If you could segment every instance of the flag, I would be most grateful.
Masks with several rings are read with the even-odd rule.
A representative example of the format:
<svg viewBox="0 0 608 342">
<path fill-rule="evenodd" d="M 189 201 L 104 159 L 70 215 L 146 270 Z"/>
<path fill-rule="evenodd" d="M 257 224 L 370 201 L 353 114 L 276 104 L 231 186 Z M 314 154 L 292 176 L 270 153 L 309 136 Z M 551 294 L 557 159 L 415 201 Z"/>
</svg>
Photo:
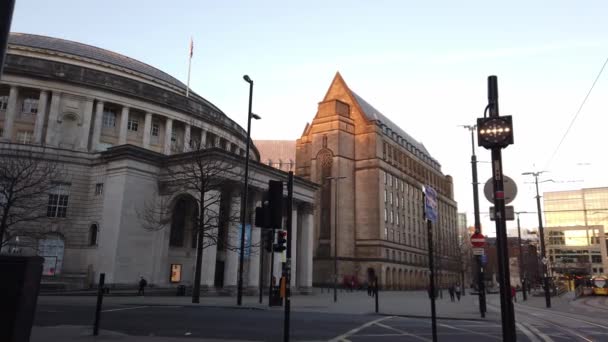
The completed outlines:
<svg viewBox="0 0 608 342">
<path fill-rule="evenodd" d="M 189 48 L 189 55 L 191 59 L 193 55 L 193 49 L 194 47 L 193 40 L 191 37 Z"/>
</svg>

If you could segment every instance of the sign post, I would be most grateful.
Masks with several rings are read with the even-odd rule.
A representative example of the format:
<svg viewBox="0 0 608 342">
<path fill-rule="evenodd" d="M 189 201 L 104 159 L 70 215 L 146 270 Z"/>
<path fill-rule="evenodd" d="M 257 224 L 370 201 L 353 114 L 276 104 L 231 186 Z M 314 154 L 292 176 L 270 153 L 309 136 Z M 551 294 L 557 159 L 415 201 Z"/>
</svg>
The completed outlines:
<svg viewBox="0 0 608 342">
<path fill-rule="evenodd" d="M 437 193 L 431 186 L 424 186 L 424 212 L 427 223 L 428 252 L 429 256 L 430 284 L 430 289 L 429 293 L 431 302 L 432 335 L 433 339 L 433 342 L 437 341 L 436 311 L 435 294 L 435 280 L 434 263 L 433 244 L 432 223 L 437 221 Z"/>
</svg>

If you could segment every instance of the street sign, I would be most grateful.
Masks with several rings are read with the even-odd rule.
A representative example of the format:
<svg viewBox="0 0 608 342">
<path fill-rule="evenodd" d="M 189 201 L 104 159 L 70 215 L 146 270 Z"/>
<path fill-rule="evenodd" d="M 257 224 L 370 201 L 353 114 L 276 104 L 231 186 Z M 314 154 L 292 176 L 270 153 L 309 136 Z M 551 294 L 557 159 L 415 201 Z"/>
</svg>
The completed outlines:
<svg viewBox="0 0 608 342">
<path fill-rule="evenodd" d="M 437 222 L 437 193 L 433 188 L 429 186 L 424 186 L 425 196 L 425 218 L 435 223 Z"/>
<path fill-rule="evenodd" d="M 505 220 L 510 220 L 510 221 L 514 220 L 514 207 L 512 206 L 505 206 Z M 493 222 L 495 219 L 495 207 L 493 206 L 492 205 L 489 209 L 490 214 L 490 218 Z"/>
<path fill-rule="evenodd" d="M 473 251 L 473 255 L 481 255 L 481 256 L 485 255 L 484 250 L 484 248 L 473 248 L 472 251 Z"/>
<path fill-rule="evenodd" d="M 504 189 L 503 193 L 500 193 L 499 196 L 504 198 L 505 204 L 508 204 L 514 200 L 517 194 L 517 188 L 516 183 L 509 177 L 503 174 L 503 183 Z M 494 191 L 493 178 L 491 178 L 485 183 L 484 190 L 484 194 L 486 198 L 489 202 L 494 203 Z"/>
<path fill-rule="evenodd" d="M 472 235 L 470 240 L 473 247 L 479 248 L 483 248 L 485 245 L 485 238 L 483 234 L 479 233 L 476 233 Z"/>
<path fill-rule="evenodd" d="M 487 255 L 483 254 L 481 257 L 481 259 L 482 265 L 486 265 L 488 260 L 488 259 Z"/>
</svg>

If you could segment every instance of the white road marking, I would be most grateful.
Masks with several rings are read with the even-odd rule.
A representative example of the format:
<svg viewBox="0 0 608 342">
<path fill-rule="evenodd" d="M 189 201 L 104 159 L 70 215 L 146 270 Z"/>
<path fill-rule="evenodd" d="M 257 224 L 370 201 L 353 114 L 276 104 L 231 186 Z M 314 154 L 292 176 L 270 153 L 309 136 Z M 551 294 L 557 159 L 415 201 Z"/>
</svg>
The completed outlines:
<svg viewBox="0 0 608 342">
<path fill-rule="evenodd" d="M 401 334 L 401 336 L 408 336 L 413 337 L 420 340 L 425 341 L 432 341 L 431 339 L 425 338 L 424 337 L 409 333 L 399 329 L 380 323 L 376 323 L 376 325 L 389 330 L 392 330 Z"/>
<path fill-rule="evenodd" d="M 100 312 L 112 312 L 116 311 L 133 310 L 135 309 L 146 308 L 150 306 L 137 306 L 135 307 L 120 308 L 116 309 L 103 310 Z"/>
<path fill-rule="evenodd" d="M 396 316 L 385 316 L 387 317 L 382 317 L 372 321 L 366 323 L 349 331 L 342 335 L 336 337 L 328 341 L 329 342 L 342 342 L 349 341 L 347 338 L 355 334 L 361 330 L 377 323 L 394 317 Z"/>
<path fill-rule="evenodd" d="M 531 324 L 528 324 L 527 327 L 546 342 L 554 342 L 554 340 L 552 339 L 547 335 L 543 333 Z"/>
<path fill-rule="evenodd" d="M 437 325 L 441 326 L 456 330 L 468 332 L 473 334 L 485 336 L 490 337 L 497 340 L 502 341 L 502 337 L 498 337 L 493 335 L 475 331 L 473 330 L 468 329 L 464 329 L 456 327 L 446 324 L 442 323 Z"/>
<path fill-rule="evenodd" d="M 517 328 L 521 331 L 533 342 L 540 342 L 540 340 L 529 330 L 522 324 L 520 323 L 516 323 Z"/>
</svg>

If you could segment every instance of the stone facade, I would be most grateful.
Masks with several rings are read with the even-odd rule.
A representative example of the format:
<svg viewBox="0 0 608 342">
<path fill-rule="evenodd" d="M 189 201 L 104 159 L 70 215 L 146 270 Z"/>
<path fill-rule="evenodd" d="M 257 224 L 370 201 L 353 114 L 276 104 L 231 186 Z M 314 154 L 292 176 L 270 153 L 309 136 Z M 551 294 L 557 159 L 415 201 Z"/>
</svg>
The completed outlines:
<svg viewBox="0 0 608 342">
<path fill-rule="evenodd" d="M 46 236 L 34 242 L 38 250 L 26 248 L 16 235 L 2 251 L 10 253 L 45 253 L 45 279 L 88 286 L 104 272 L 108 284 L 134 286 L 140 275 L 156 286 L 192 285 L 196 251 L 185 234 L 194 230 L 189 222 L 168 223 L 153 232 L 144 228 L 141 214 L 147 202 L 168 201 L 176 218 L 178 199 L 196 195 L 186 191 L 172 192 L 162 188 L 170 165 L 187 165 L 203 154 L 212 160 L 221 160 L 233 166 L 233 173 L 223 175 L 226 185 L 216 191 L 228 216 L 239 217 L 246 138 L 246 132 L 213 104 L 191 91 L 187 98 L 185 85 L 163 72 L 143 63 L 109 51 L 71 41 L 26 34 L 11 34 L 3 77 L 0 86 L 0 151 L 26 149 L 61 166 L 64 172 L 62 193 L 67 203 L 65 215 L 47 218 L 40 222 L 39 230 Z M 312 284 L 312 205 L 317 186 L 309 181 L 296 177 L 294 184 L 294 250 L 292 270 L 294 287 L 310 288 Z M 205 241 L 201 285 L 232 290 L 237 281 L 238 253 L 220 246 L 239 237 L 241 227 L 233 221 L 220 222 L 223 242 Z M 250 169 L 248 217 L 253 223 L 254 208 L 260 201 L 270 179 L 287 180 L 287 173 L 259 163 L 259 152 L 252 143 Z M 270 276 L 259 277 L 260 267 L 269 268 L 268 259 L 263 266 L 259 245 L 261 231 L 254 226 L 250 234 L 251 245 L 246 259 L 244 285 L 255 291 L 261 278 L 268 284 Z M 173 228 L 182 232 L 182 243 L 172 244 Z M 181 267 L 180 279 L 172 282 L 173 264 Z M 275 266 L 275 276 L 279 276 L 280 268 Z"/>
<path fill-rule="evenodd" d="M 438 191 L 439 220 L 434 229 L 435 250 L 439 251 L 434 262 L 438 266 L 439 282 L 445 284 L 459 281 L 459 265 L 455 262 L 458 251 L 457 208 L 453 196 L 452 178 L 442 173 L 438 162 L 431 157 L 425 147 L 406 133 L 350 89 L 338 72 L 322 101 L 312 122 L 307 125 L 296 146 L 296 175 L 322 185 L 315 199 L 314 284 L 329 284 L 334 280 L 334 255 L 338 260 L 338 282 L 354 277 L 360 283 L 366 282 L 373 276 L 377 276 L 382 286 L 393 289 L 422 288 L 428 284 L 428 252 L 426 228 L 423 216 L 423 185 L 430 185 Z"/>
</svg>

